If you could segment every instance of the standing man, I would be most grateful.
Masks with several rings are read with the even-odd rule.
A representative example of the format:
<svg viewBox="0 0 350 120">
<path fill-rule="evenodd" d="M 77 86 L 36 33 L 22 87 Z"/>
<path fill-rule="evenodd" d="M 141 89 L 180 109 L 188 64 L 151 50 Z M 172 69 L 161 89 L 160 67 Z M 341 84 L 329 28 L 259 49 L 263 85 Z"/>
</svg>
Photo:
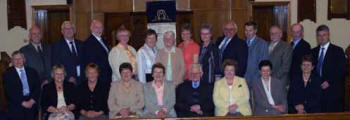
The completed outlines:
<svg viewBox="0 0 350 120">
<path fill-rule="evenodd" d="M 282 41 L 282 37 L 283 35 L 282 31 L 280 27 L 275 25 L 270 28 L 270 37 L 271 41 L 269 44 L 269 55 L 271 63 L 274 68 L 272 70 L 272 76 L 282 81 L 283 85 L 287 86 L 289 82 L 288 80 L 290 68 L 292 57 L 292 48 L 286 42 Z"/>
<path fill-rule="evenodd" d="M 42 43 L 42 32 L 40 28 L 38 26 L 34 25 L 30 28 L 29 32 L 29 36 L 28 34 L 30 40 L 29 44 L 24 46 L 21 49 L 20 47 L 20 52 L 23 53 L 24 56 L 26 60 L 25 65 L 25 66 L 30 67 L 36 70 L 39 75 L 39 79 L 38 79 L 42 85 L 46 84 L 51 77 L 50 75 L 51 67 L 51 47 L 46 44 Z"/>
<path fill-rule="evenodd" d="M 214 106 L 212 94 L 213 92 L 213 85 L 207 84 L 203 84 L 203 82 L 201 82 L 201 77 L 203 74 L 200 64 L 191 64 L 189 71 L 190 76 L 190 80 L 186 80 L 176 88 L 176 100 L 175 109 L 177 113 L 178 117 L 193 117 L 214 116 Z"/>
<path fill-rule="evenodd" d="M 254 22 L 248 22 L 246 23 L 245 24 L 245 31 L 246 41 L 248 48 L 248 54 L 247 69 L 245 74 L 245 78 L 249 87 L 251 84 L 252 80 L 254 80 L 260 77 L 258 65 L 259 65 L 260 61 L 265 60 L 266 60 L 269 58 L 268 47 L 268 43 L 264 40 L 256 35 L 258 29 L 258 25 Z"/>
<path fill-rule="evenodd" d="M 5 94 L 7 96 L 8 100 L 8 113 L 9 117 L 13 120 L 37 120 L 38 110 L 38 101 L 40 93 L 40 86 L 38 73 L 33 69 L 29 67 L 25 67 L 24 65 L 25 61 L 25 58 L 23 54 L 19 51 L 15 51 L 12 55 L 11 61 L 13 65 L 13 67 L 11 67 L 5 72 L 3 77 Z"/>
<path fill-rule="evenodd" d="M 291 45 L 293 48 L 292 57 L 292 61 L 291 65 L 290 74 L 291 76 L 297 74 L 301 73 L 301 66 L 300 68 L 302 61 L 302 57 L 305 55 L 311 54 L 311 48 L 309 43 L 303 39 L 304 30 L 302 25 L 298 23 L 294 24 L 293 23 L 291 31 L 292 33 L 292 40 Z"/>
<path fill-rule="evenodd" d="M 346 71 L 346 61 L 345 54 L 342 48 L 335 45 L 330 42 L 330 31 L 327 25 L 320 25 L 316 31 L 318 47 L 312 49 L 312 53 L 314 57 L 317 61 L 316 62 L 316 70 L 321 77 L 322 82 L 321 87 L 323 89 L 321 99 L 321 112 L 343 112 L 344 82 Z"/>
<path fill-rule="evenodd" d="M 228 59 L 232 59 L 236 61 L 237 61 L 238 65 L 238 70 L 237 68 L 236 74 L 241 77 L 244 77 L 245 71 L 246 73 L 248 54 L 248 48 L 246 43 L 238 37 L 237 32 L 237 25 L 235 22 L 231 21 L 229 21 L 223 26 L 224 36 L 218 38 L 217 43 L 217 45 L 219 49 L 219 53 L 221 60 L 220 60 L 222 64 L 224 60 Z"/>
<path fill-rule="evenodd" d="M 83 47 L 83 55 L 84 65 L 86 65 L 90 63 L 94 63 L 98 65 L 100 68 L 100 76 L 102 81 L 109 83 L 111 82 L 112 71 L 110 66 L 109 64 L 108 57 L 110 49 L 109 48 L 105 41 L 103 40 L 102 36 L 104 27 L 103 26 L 102 22 L 98 20 L 94 20 L 91 22 L 90 31 L 91 29 L 91 34 L 85 41 Z"/>
<path fill-rule="evenodd" d="M 81 82 L 80 75 L 81 77 L 83 61 L 82 60 L 82 43 L 81 41 L 74 38 L 75 31 L 75 27 L 73 23 L 69 21 L 64 21 L 61 26 L 61 32 L 64 38 L 55 42 L 52 47 L 52 65 L 60 64 L 64 65 L 67 75 L 68 80 L 78 86 Z"/>
</svg>

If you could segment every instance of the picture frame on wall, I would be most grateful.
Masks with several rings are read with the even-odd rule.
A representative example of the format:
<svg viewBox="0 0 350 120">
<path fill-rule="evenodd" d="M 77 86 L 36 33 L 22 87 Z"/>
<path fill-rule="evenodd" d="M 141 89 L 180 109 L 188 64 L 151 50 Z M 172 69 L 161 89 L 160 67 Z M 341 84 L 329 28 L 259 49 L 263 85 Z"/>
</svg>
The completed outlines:
<svg viewBox="0 0 350 120">
<path fill-rule="evenodd" d="M 350 19 L 350 1 L 348 0 L 328 0 L 328 18 L 329 20 L 333 18 L 343 18 Z"/>
</svg>

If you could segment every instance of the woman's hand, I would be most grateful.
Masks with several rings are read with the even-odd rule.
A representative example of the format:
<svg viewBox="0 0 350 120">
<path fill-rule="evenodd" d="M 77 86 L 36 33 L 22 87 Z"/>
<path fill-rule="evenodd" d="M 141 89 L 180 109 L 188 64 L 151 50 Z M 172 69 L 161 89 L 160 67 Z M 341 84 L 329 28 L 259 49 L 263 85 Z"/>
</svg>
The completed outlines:
<svg viewBox="0 0 350 120">
<path fill-rule="evenodd" d="M 53 113 L 58 112 L 60 111 L 56 108 L 52 106 L 49 106 L 47 110 L 47 111 Z"/>
</svg>

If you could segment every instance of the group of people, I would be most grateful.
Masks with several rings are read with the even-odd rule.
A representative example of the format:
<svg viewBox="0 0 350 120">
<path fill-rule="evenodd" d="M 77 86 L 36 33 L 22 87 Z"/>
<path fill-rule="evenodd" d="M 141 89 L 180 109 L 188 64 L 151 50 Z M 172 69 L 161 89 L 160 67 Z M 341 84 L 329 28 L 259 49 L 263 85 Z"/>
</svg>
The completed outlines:
<svg viewBox="0 0 350 120">
<path fill-rule="evenodd" d="M 175 34 L 171 31 L 165 32 L 163 38 L 164 48 L 158 49 L 156 45 L 157 39 L 157 34 L 153 29 L 146 30 L 145 43 L 138 51 L 128 44 L 131 36 L 130 31 L 123 27 L 119 28 L 116 33 L 117 44 L 111 50 L 102 36 L 104 27 L 100 20 L 93 20 L 90 27 L 91 35 L 83 42 L 74 38 L 75 26 L 71 21 L 64 21 L 61 27 L 62 39 L 55 42 L 50 46 L 41 42 L 42 34 L 39 26 L 33 26 L 29 32 L 30 43 L 12 54 L 12 65 L 4 75 L 4 88 L 9 102 L 8 114 L 13 120 L 36 119 L 40 109 L 44 119 L 58 118 L 71 119 L 81 119 L 143 117 L 151 118 L 178 117 L 217 116 L 279 115 L 277 114 L 294 113 L 343 112 L 344 80 L 346 72 L 346 60 L 343 49 L 330 42 L 330 29 L 325 25 L 320 25 L 316 31 L 318 47 L 312 49 L 307 41 L 303 39 L 304 30 L 302 25 L 297 23 L 292 25 L 291 30 L 293 40 L 290 44 L 282 40 L 283 33 L 281 28 L 275 25 L 270 28 L 270 41 L 264 40 L 256 35 L 258 28 L 257 24 L 253 22 L 248 22 L 244 24 L 245 40 L 240 39 L 237 34 L 237 24 L 231 20 L 223 25 L 224 35 L 215 41 L 212 36 L 212 24 L 203 24 L 200 29 L 201 44 L 197 44 L 192 38 L 192 27 L 188 24 L 184 24 L 181 28 L 181 36 L 182 42 L 176 46 Z"/>
</svg>

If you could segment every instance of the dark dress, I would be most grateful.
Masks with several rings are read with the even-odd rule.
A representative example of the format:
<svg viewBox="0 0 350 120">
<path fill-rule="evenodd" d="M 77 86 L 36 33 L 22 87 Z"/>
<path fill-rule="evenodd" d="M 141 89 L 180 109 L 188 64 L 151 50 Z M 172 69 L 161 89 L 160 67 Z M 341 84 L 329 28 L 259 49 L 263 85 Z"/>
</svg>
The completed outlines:
<svg viewBox="0 0 350 120">
<path fill-rule="evenodd" d="M 203 46 L 203 42 L 200 46 L 199 62 L 201 65 L 202 66 L 203 74 L 201 82 L 205 84 L 211 84 L 213 85 L 215 81 L 215 77 L 217 76 L 221 76 L 221 71 L 219 53 L 218 53 L 219 51 L 216 45 L 212 42 L 211 41 L 207 47 L 205 47 Z"/>
<path fill-rule="evenodd" d="M 111 85 L 107 83 L 99 80 L 98 81 L 95 87 L 94 91 L 90 91 L 87 80 L 84 80 L 84 81 L 79 88 L 79 92 L 78 101 L 79 99 L 78 107 L 79 111 L 83 109 L 84 110 L 88 111 L 91 110 L 96 112 L 103 111 L 104 113 L 104 115 L 108 115 L 108 108 L 107 101 L 109 93 L 110 86 Z"/>
<path fill-rule="evenodd" d="M 312 80 L 308 82 L 306 86 L 304 86 L 304 82 L 302 74 L 301 73 L 293 76 L 292 75 L 292 80 L 290 84 L 289 95 L 290 113 L 297 113 L 297 110 L 295 109 L 295 105 L 302 104 L 304 105 L 304 109 L 306 112 L 307 113 L 314 113 L 321 112 L 321 95 L 322 91 L 321 86 L 321 80 L 319 76 L 315 73 L 312 73 L 310 77 L 310 80 Z"/>
<path fill-rule="evenodd" d="M 212 96 L 213 90 L 213 85 L 208 85 L 200 83 L 200 86 L 196 89 L 192 87 L 192 81 L 190 80 L 185 80 L 185 82 L 179 85 L 176 89 L 176 100 L 175 109 L 178 117 L 201 117 L 206 116 L 206 117 L 210 116 L 214 116 L 214 105 Z M 197 105 L 196 104 L 200 105 L 201 109 L 203 113 L 202 115 L 190 111 L 190 107 L 193 105 Z"/>
</svg>

